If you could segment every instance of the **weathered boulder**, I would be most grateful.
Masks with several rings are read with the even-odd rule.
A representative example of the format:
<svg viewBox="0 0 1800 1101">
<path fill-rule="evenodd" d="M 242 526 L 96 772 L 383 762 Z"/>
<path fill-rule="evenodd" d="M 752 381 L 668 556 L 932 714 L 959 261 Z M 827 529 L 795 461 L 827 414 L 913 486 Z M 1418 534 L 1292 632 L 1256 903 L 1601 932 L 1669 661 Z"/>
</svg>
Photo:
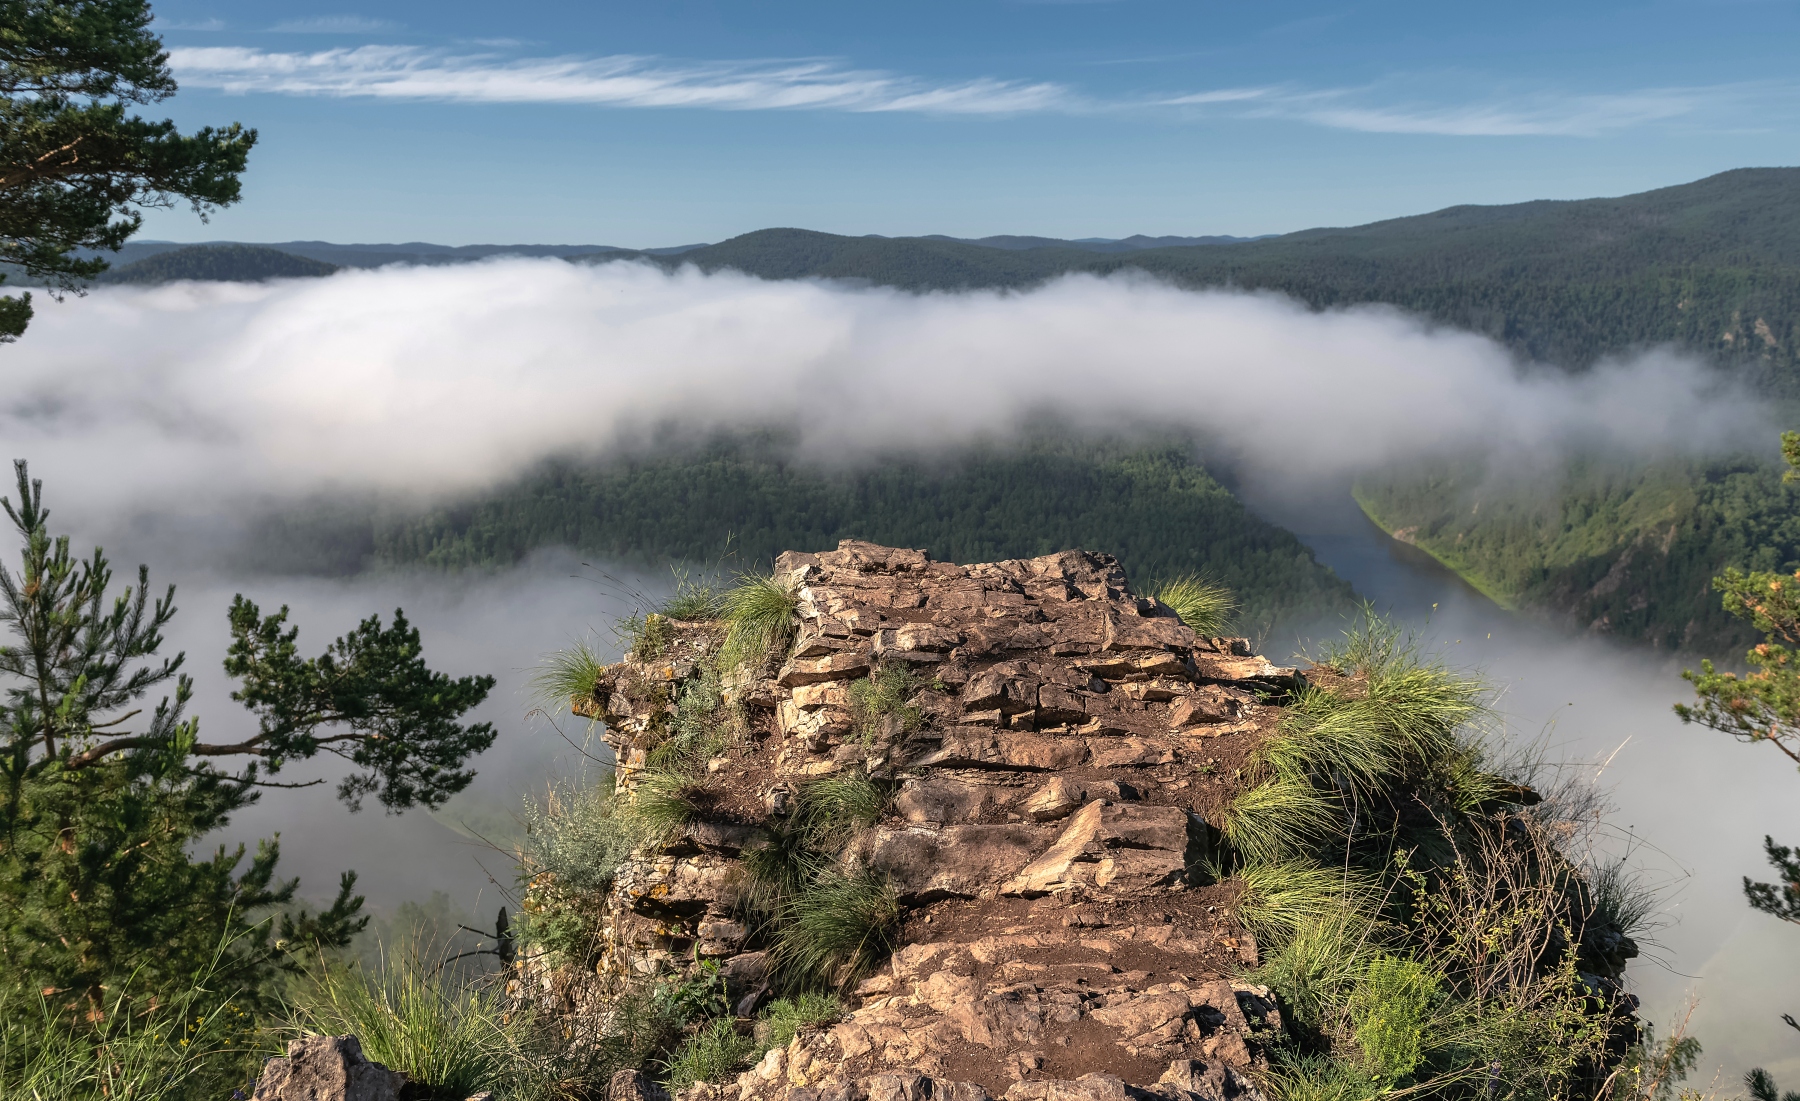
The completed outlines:
<svg viewBox="0 0 1800 1101">
<path fill-rule="evenodd" d="M 355 1035 L 303 1037 L 289 1041 L 286 1056 L 268 1059 L 253 1093 L 254 1101 L 397 1101 L 407 1077 L 364 1058 L 359 1039 Z"/>
</svg>

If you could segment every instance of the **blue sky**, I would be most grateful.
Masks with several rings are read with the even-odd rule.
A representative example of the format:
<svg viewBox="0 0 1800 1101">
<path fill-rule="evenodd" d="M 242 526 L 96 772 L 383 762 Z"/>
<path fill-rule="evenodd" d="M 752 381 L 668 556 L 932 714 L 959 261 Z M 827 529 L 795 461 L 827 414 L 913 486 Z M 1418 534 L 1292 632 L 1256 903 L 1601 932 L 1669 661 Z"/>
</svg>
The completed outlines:
<svg viewBox="0 0 1800 1101">
<path fill-rule="evenodd" d="M 645 246 L 717 240 L 763 226 L 795 225 L 841 233 L 1093 236 L 1276 232 L 1414 213 L 1450 205 L 1630 193 L 1745 165 L 1800 164 L 1800 2 L 1787 0 L 1513 3 L 1179 3 L 1166 0 L 914 0 L 503 4 L 374 0 L 355 6 L 166 0 L 154 6 L 183 91 L 161 108 L 188 126 L 239 120 L 261 131 L 241 204 L 202 226 L 188 211 L 153 213 L 144 236 L 174 239 L 598 243 Z"/>
</svg>

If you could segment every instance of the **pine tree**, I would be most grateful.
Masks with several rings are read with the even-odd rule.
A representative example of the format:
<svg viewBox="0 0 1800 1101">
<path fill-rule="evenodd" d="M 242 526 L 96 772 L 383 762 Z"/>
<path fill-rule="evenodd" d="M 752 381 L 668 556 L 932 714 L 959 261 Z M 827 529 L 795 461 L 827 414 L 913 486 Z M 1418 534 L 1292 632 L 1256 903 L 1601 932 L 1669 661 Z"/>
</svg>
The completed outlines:
<svg viewBox="0 0 1800 1101">
<path fill-rule="evenodd" d="M 0 499 L 23 544 L 19 571 L 0 571 L 0 674 L 0 973 L 60 998 L 79 1014 L 92 1015 L 108 993 L 130 986 L 152 996 L 206 970 L 252 1005 L 311 948 L 342 946 L 366 923 L 348 871 L 332 907 L 313 915 L 293 911 L 297 880 L 277 880 L 278 845 L 265 841 L 247 861 L 244 847 L 193 859 L 194 844 L 272 787 L 305 786 L 273 778 L 324 750 L 356 767 L 339 792 L 352 807 L 371 794 L 391 811 L 438 805 L 473 779 L 464 762 L 494 741 L 492 726 L 458 721 L 490 691 L 492 677 L 451 678 L 424 665 L 418 633 L 398 610 L 388 628 L 373 616 L 314 659 L 301 659 L 286 607 L 268 617 L 240 595 L 232 603 L 226 670 L 240 683 L 233 696 L 259 717 L 258 733 L 237 744 L 207 744 L 187 709 L 193 691 L 180 654 L 161 659 L 162 632 L 176 612 L 173 587 L 152 601 L 147 567 L 139 567 L 136 583 L 113 593 L 112 571 L 100 548 L 85 560 L 72 556 L 68 536 L 51 537 L 41 487 L 17 461 L 18 500 Z M 166 693 L 153 708 L 144 702 L 157 691 Z"/>
</svg>

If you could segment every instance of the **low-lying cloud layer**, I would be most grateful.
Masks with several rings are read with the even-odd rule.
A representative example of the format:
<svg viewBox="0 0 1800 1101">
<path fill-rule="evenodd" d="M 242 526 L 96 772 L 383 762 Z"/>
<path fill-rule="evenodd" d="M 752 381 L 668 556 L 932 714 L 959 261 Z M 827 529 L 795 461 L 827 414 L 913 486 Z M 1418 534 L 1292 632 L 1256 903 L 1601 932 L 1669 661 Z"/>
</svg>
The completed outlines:
<svg viewBox="0 0 1800 1101">
<path fill-rule="evenodd" d="M 413 495 L 452 495 L 501 483 L 544 457 L 600 455 L 670 420 L 692 429 L 792 423 L 821 456 L 938 448 L 971 438 L 1004 436 L 1027 417 L 1047 413 L 1096 429 L 1146 421 L 1190 427 L 1235 459 L 1246 478 L 1299 488 L 1395 460 L 1474 449 L 1542 457 L 1572 446 L 1629 450 L 1702 449 L 1769 437 L 1754 404 L 1718 392 L 1699 364 L 1659 352 L 1573 376 L 1548 368 L 1521 369 L 1499 345 L 1379 307 L 1316 313 L 1278 296 L 1184 291 L 1138 277 L 1066 277 L 1034 290 L 924 295 L 614 263 L 594 268 L 542 260 L 505 260 L 470 266 L 380 270 L 269 284 L 179 284 L 151 289 L 107 288 L 45 308 L 23 341 L 0 351 L 9 384 L 0 400 L 0 440 L 59 487 L 58 498 L 117 516 L 140 510 L 211 513 L 251 497 L 347 490 Z"/>
</svg>

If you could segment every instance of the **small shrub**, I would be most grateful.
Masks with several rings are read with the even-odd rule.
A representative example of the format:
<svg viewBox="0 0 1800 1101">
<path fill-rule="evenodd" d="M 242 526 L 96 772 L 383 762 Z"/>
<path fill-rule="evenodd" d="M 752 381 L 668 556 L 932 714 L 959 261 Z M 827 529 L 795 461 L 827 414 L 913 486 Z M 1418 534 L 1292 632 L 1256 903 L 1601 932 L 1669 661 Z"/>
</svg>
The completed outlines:
<svg viewBox="0 0 1800 1101">
<path fill-rule="evenodd" d="M 782 912 L 775 951 L 778 962 L 797 977 L 841 986 L 848 984 L 888 955 L 901 917 L 896 892 L 884 881 L 867 871 L 851 874 L 828 870 L 788 901 Z"/>
<path fill-rule="evenodd" d="M 927 682 L 903 663 L 890 662 L 877 666 L 869 677 L 853 682 L 849 690 L 852 711 L 859 737 L 865 746 L 872 745 L 881 733 L 891 717 L 897 717 L 901 732 L 910 732 L 918 729 L 923 719 L 922 712 L 908 701 Z"/>
<path fill-rule="evenodd" d="M 763 1016 L 769 1023 L 769 1047 L 785 1047 L 800 1031 L 819 1028 L 836 1021 L 844 1014 L 842 1004 L 837 997 L 829 994 L 804 993 L 795 997 L 778 999 L 765 1008 Z"/>
<path fill-rule="evenodd" d="M 527 835 L 522 855 L 527 878 L 547 872 L 561 890 L 596 894 L 608 889 L 616 872 L 637 843 L 621 813 L 612 772 L 607 772 L 592 786 L 563 785 L 552 787 L 543 803 L 528 799 L 525 809 Z"/>
<path fill-rule="evenodd" d="M 698 1082 L 720 1083 L 742 1069 L 756 1053 L 757 1045 L 755 1039 L 737 1034 L 733 1020 L 715 1018 L 684 1042 L 664 1064 L 668 1084 L 672 1091 L 684 1089 Z"/>
<path fill-rule="evenodd" d="M 1206 581 L 1195 575 L 1189 575 L 1164 585 L 1156 592 L 1155 598 L 1175 612 L 1184 623 L 1202 637 L 1215 637 L 1224 634 L 1238 606 L 1232 593 L 1223 586 Z"/>
<path fill-rule="evenodd" d="M 1349 999 L 1348 1006 L 1356 1040 L 1369 1072 L 1383 1083 L 1399 1083 L 1410 1077 L 1424 1060 L 1427 1029 L 1440 992 L 1440 978 L 1434 971 L 1415 960 L 1384 954 L 1369 961 L 1361 979 Z"/>
<path fill-rule="evenodd" d="M 746 575 L 722 598 L 721 607 L 728 628 L 718 661 L 722 669 L 731 669 L 748 662 L 759 666 L 784 649 L 793 636 L 798 596 L 787 584 L 771 575 Z"/>
<path fill-rule="evenodd" d="M 606 667 L 596 651 L 584 640 L 567 649 L 548 655 L 529 682 L 536 702 L 554 714 L 578 702 L 592 701 L 596 684 Z"/>
</svg>

